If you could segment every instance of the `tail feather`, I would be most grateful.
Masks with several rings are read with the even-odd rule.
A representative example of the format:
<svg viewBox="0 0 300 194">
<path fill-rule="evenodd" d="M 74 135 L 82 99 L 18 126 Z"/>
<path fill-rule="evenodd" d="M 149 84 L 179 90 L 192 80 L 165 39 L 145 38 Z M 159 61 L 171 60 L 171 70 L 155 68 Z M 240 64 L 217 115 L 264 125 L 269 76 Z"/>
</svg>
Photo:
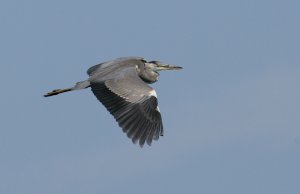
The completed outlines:
<svg viewBox="0 0 300 194">
<path fill-rule="evenodd" d="M 47 97 L 60 94 L 61 93 L 67 92 L 72 90 L 72 88 L 68 88 L 64 89 L 57 89 L 47 93 L 47 94 L 44 95 L 44 97 Z"/>
</svg>

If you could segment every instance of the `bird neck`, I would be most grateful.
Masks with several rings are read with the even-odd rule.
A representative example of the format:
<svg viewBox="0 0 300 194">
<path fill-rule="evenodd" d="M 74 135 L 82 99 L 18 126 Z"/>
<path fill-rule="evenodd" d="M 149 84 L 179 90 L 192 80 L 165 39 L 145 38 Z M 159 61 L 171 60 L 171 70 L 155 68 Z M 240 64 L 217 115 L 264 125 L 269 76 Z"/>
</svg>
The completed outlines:
<svg viewBox="0 0 300 194">
<path fill-rule="evenodd" d="M 153 83 L 157 81 L 159 76 L 159 73 L 155 71 L 149 70 L 146 69 L 146 70 L 140 72 L 139 75 L 141 79 L 145 82 L 149 84 Z"/>
</svg>

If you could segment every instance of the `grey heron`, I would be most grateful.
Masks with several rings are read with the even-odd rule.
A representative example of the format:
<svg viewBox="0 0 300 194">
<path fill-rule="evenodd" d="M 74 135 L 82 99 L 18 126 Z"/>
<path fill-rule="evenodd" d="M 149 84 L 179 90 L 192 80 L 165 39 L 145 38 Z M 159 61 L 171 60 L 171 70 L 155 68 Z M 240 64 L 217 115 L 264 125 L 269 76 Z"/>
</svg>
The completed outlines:
<svg viewBox="0 0 300 194">
<path fill-rule="evenodd" d="M 159 76 L 159 71 L 164 70 L 175 70 L 182 69 L 182 67 L 169 65 L 158 61 L 151 61 L 147 62 L 144 58 L 138 57 L 124 57 L 105 62 L 91 67 L 86 71 L 89 76 L 87 80 L 76 83 L 74 87 L 63 89 L 56 89 L 44 95 L 46 97 L 56 95 L 61 93 L 83 89 L 90 87 L 92 91 L 97 98 L 113 116 L 123 130 L 132 141 L 134 143 L 138 142 L 141 147 L 146 143 L 150 146 L 153 140 L 158 140 L 163 134 L 163 127 L 161 115 L 158 106 L 157 96 L 155 90 L 148 85 L 157 81 Z"/>
</svg>

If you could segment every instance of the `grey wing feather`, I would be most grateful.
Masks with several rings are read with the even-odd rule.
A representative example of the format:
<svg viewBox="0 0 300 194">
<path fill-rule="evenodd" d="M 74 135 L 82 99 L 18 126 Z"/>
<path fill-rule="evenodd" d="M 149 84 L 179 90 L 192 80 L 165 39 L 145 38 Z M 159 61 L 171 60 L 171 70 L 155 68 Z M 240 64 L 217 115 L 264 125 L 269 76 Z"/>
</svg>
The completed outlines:
<svg viewBox="0 0 300 194">
<path fill-rule="evenodd" d="M 119 75 L 117 79 L 110 79 L 106 81 L 105 82 L 106 86 L 113 92 L 118 95 L 130 102 L 136 103 L 140 101 L 145 97 L 146 97 L 150 96 L 152 91 L 154 91 L 154 90 L 140 79 L 137 74 L 135 68 L 131 67 L 122 70 L 122 74 L 120 77 Z"/>
<path fill-rule="evenodd" d="M 162 119 L 157 107 L 158 105 L 156 96 L 151 95 L 152 88 L 143 82 L 138 76 L 134 67 L 129 67 L 122 70 L 120 73 L 127 76 L 119 76 L 114 79 L 110 79 L 105 81 L 94 79 L 91 83 L 91 87 L 93 92 L 98 99 L 116 119 L 119 125 L 127 135 L 135 143 L 139 142 L 140 146 L 142 146 L 146 143 L 151 146 L 152 140 L 157 140 L 163 133 Z"/>
<path fill-rule="evenodd" d="M 91 67 L 87 70 L 87 74 L 90 76 L 91 76 L 98 72 L 98 70 L 104 69 L 104 68 L 112 66 L 119 66 L 120 64 L 130 62 L 131 60 L 138 61 L 145 60 L 141 57 L 122 57 L 120 58 L 119 58 L 109 61 L 95 65 Z"/>
<path fill-rule="evenodd" d="M 90 77 L 93 73 L 94 72 L 98 70 L 96 69 L 98 69 L 105 63 L 101 63 L 97 65 L 95 65 L 91 67 L 87 70 L 87 73 Z"/>
</svg>

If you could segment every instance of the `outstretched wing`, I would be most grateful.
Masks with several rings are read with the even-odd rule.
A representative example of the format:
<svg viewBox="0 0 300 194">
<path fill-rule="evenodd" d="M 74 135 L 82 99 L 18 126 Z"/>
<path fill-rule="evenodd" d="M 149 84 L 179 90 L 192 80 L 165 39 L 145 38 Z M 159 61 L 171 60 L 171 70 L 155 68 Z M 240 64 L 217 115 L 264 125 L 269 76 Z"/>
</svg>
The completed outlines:
<svg viewBox="0 0 300 194">
<path fill-rule="evenodd" d="M 156 140 L 163 135 L 163 128 L 161 115 L 159 111 L 156 93 L 153 89 L 141 80 L 136 71 L 135 66 L 127 66 L 114 71 L 114 77 L 107 80 L 93 78 L 91 81 L 91 89 L 97 98 L 115 118 L 119 125 L 127 135 L 135 143 L 139 142 L 141 147 L 146 143 L 151 146 L 152 140 Z"/>
</svg>

